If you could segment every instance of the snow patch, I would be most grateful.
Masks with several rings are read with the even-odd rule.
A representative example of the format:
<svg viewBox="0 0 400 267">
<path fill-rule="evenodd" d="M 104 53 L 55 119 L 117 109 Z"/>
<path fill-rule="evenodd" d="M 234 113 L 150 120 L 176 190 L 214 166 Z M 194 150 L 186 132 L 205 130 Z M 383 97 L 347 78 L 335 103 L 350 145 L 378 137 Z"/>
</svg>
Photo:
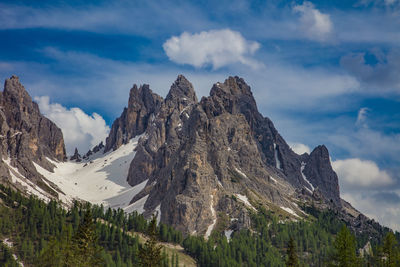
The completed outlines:
<svg viewBox="0 0 400 267">
<path fill-rule="evenodd" d="M 130 213 L 132 213 L 134 211 L 138 212 L 140 214 L 144 212 L 144 206 L 149 196 L 150 195 L 146 195 L 146 196 L 140 199 L 124 208 L 123 208 L 125 212 Z"/>
<path fill-rule="evenodd" d="M 12 248 L 13 246 L 13 242 L 12 242 L 7 238 L 3 240 L 3 242 L 7 247 Z M 18 265 L 23 267 L 24 265 L 23 263 L 19 261 L 17 256 L 15 255 L 17 254 L 12 254 L 13 257 L 16 262 L 17 260 Z"/>
<path fill-rule="evenodd" d="M 13 242 L 8 239 L 9 238 L 7 238 L 3 240 L 3 242 L 7 247 L 12 248 L 13 246 Z"/>
<path fill-rule="evenodd" d="M 17 168 L 16 168 L 11 165 L 11 161 L 8 157 L 8 159 L 2 159 L 6 164 L 9 170 L 9 172 L 11 176 L 12 183 L 17 184 L 19 184 L 24 187 L 26 191 L 28 194 L 32 194 L 45 201 L 46 202 L 50 201 L 50 196 L 49 198 L 48 193 L 33 183 L 25 177 L 19 172 Z"/>
<path fill-rule="evenodd" d="M 247 206 L 254 210 L 256 210 L 251 204 L 248 199 L 247 196 L 239 194 L 235 194 L 235 196 Z"/>
<path fill-rule="evenodd" d="M 65 194 L 59 194 L 59 199 L 67 203 L 71 203 L 75 199 L 81 199 L 98 205 L 103 204 L 106 208 L 109 207 L 116 209 L 121 208 L 131 211 L 136 210 L 143 213 L 143 206 L 136 203 L 129 204 L 133 197 L 139 193 L 147 185 L 148 179 L 135 186 L 131 187 L 126 180 L 131 162 L 136 154 L 134 150 L 138 143 L 138 141 L 143 135 L 134 138 L 116 150 L 105 153 L 99 151 L 86 160 L 79 162 L 70 161 L 64 162 L 58 162 L 48 159 L 52 163 L 55 165 L 54 172 L 50 172 L 35 163 L 36 170 L 50 181 L 58 186 Z"/>
<path fill-rule="evenodd" d="M 218 185 L 223 188 L 223 186 L 219 179 L 217 175 L 215 175 L 215 179 L 216 179 Z"/>
<path fill-rule="evenodd" d="M 308 214 L 301 209 L 297 204 L 298 203 L 293 202 L 292 204 L 293 204 L 297 207 L 300 212 L 306 216 L 308 216 Z"/>
<path fill-rule="evenodd" d="M 155 212 L 157 215 L 157 219 L 156 217 L 157 223 L 158 224 L 159 224 L 161 219 L 161 208 L 160 210 L 161 204 L 160 204 L 156 207 Z"/>
<path fill-rule="evenodd" d="M 22 132 L 18 131 L 16 132 L 9 137 L 11 138 L 15 137 L 14 136 L 22 134 Z"/>
<path fill-rule="evenodd" d="M 233 232 L 233 230 L 225 230 L 224 233 L 228 241 L 229 242 L 231 238 L 231 236 Z"/>
<path fill-rule="evenodd" d="M 311 191 L 310 189 L 306 187 L 306 189 L 312 193 L 313 193 L 314 189 L 315 191 L 314 187 L 309 180 L 308 180 L 303 172 L 306 165 L 305 161 L 304 163 L 303 161 L 301 164 L 301 173 L 302 177 L 307 184 L 311 187 Z"/>
<path fill-rule="evenodd" d="M 210 195 L 211 199 L 210 207 L 213 219 L 213 223 L 208 226 L 205 236 L 205 238 L 208 238 L 210 236 L 213 229 L 217 221 L 216 213 L 214 207 L 213 208 L 214 202 L 214 196 L 212 195 Z"/>
<path fill-rule="evenodd" d="M 248 179 L 248 178 L 245 173 L 244 173 L 239 169 L 235 167 L 236 172 L 237 172 L 242 176 L 247 179 Z"/>
<path fill-rule="evenodd" d="M 300 218 L 300 216 L 295 213 L 291 208 L 281 206 L 280 208 L 284 210 L 292 215 L 297 217 Z"/>
</svg>

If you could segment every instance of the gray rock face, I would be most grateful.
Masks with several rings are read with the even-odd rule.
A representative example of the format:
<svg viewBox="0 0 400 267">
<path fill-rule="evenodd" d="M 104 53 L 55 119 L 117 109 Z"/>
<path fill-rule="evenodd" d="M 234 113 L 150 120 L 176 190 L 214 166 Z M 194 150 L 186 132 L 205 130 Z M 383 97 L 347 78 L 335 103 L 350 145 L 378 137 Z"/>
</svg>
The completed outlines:
<svg viewBox="0 0 400 267">
<path fill-rule="evenodd" d="M 128 182 L 133 186 L 147 179 L 156 171 L 164 167 L 168 162 L 170 157 L 180 145 L 183 137 L 182 128 L 184 122 L 188 120 L 192 107 L 196 104 L 197 100 L 192 84 L 186 80 L 183 76 L 179 76 L 175 83 L 171 86 L 171 90 L 160 106 L 153 115 L 153 119 L 146 132 L 146 137 L 142 140 L 137 148 L 137 152 L 135 157 L 131 164 L 128 176 Z"/>
<path fill-rule="evenodd" d="M 54 166 L 45 158 L 62 161 L 66 159 L 66 155 L 63 137 L 61 130 L 52 122 L 41 114 L 37 103 L 33 102 L 31 98 L 19 81 L 18 77 L 13 76 L 9 79 L 6 79 L 3 92 L 0 92 L 0 155 L 2 159 L 9 158 L 12 166 L 17 167 L 19 172 L 28 179 L 37 184 L 43 184 L 41 175 L 37 173 L 32 161 L 51 171 Z M 8 171 L 3 168 L 2 174 L 3 178 L 7 176 Z"/>
<path fill-rule="evenodd" d="M 296 209 L 290 199 L 296 195 L 300 189 L 309 185 L 303 178 L 301 173 L 303 157 L 306 157 L 310 170 L 316 170 L 314 178 L 322 180 L 315 186 L 329 190 L 331 184 L 321 181 L 337 180 L 336 176 L 320 177 L 331 173 L 319 171 L 324 160 L 314 161 L 317 154 L 299 156 L 292 151 L 274 127 L 273 123 L 259 113 L 250 88 L 240 77 L 230 77 L 223 83 L 214 84 L 208 97 L 204 97 L 198 102 L 192 85 L 182 76 L 178 76 L 166 98 L 153 114 L 154 118 L 145 131 L 145 135 L 139 142 L 136 155 L 131 164 L 127 181 L 134 186 L 148 179 L 146 188 L 132 199 L 131 204 L 148 195 L 145 205 L 145 215 L 150 215 L 160 207 L 162 221 L 169 224 L 186 233 L 194 233 L 207 234 L 209 228 L 222 220 L 221 214 L 225 214 L 233 220 L 236 227 L 250 227 L 248 210 L 258 205 L 274 207 L 284 207 Z M 326 201 L 339 199 L 338 191 L 330 192 Z"/>
<path fill-rule="evenodd" d="M 328 149 L 323 145 L 317 147 L 312 151 L 310 155 L 306 160 L 306 164 L 303 172 L 311 183 L 320 190 L 325 197 L 337 205 L 340 203 L 339 189 L 338 178 L 336 174 L 331 167 Z"/>
<path fill-rule="evenodd" d="M 150 119 L 150 115 L 155 113 L 155 112 L 159 107 L 162 101 L 162 98 L 152 92 L 148 85 L 144 84 L 139 88 L 135 84 L 131 90 L 128 103 L 128 107 L 124 109 L 120 117 L 114 121 L 109 135 L 106 140 L 105 152 L 119 148 L 122 144 L 126 144 L 132 137 L 142 134 L 146 129 Z"/>
</svg>

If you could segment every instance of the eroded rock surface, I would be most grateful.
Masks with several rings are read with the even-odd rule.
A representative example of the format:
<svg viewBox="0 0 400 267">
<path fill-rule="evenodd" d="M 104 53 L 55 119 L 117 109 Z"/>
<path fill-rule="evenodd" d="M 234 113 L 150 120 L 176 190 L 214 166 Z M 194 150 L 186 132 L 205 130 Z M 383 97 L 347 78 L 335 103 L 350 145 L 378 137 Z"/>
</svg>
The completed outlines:
<svg viewBox="0 0 400 267">
<path fill-rule="evenodd" d="M 208 97 L 204 97 L 198 102 L 192 84 L 180 75 L 171 87 L 166 99 L 161 102 L 148 117 L 152 117 L 137 148 L 136 155 L 131 164 L 127 182 L 134 186 L 149 178 L 146 188 L 132 199 L 133 203 L 148 195 L 145 205 L 145 215 L 150 215 L 156 210 L 161 210 L 161 220 L 187 233 L 209 234 L 209 229 L 227 217 L 238 227 L 249 227 L 249 211 L 258 205 L 284 207 L 289 210 L 296 210 L 296 206 L 292 201 L 300 191 L 311 191 L 311 185 L 303 178 L 302 167 L 306 161 L 306 171 L 315 187 L 322 192 L 322 201 L 340 206 L 339 192 L 335 186 L 338 178 L 326 167 L 325 154 L 298 155 L 293 152 L 275 128 L 271 120 L 260 114 L 249 86 L 240 77 L 230 77 L 223 83 L 214 84 Z M 318 156 L 324 157 L 317 161 Z"/>
<path fill-rule="evenodd" d="M 37 103 L 33 102 L 30 96 L 20 82 L 18 76 L 12 76 L 11 78 L 6 79 L 3 92 L 0 92 L 0 155 L 2 159 L 1 163 L 0 172 L 3 182 L 10 178 L 9 168 L 5 166 L 5 160 L 9 161 L 11 166 L 17 168 L 19 173 L 46 191 L 53 191 L 43 183 L 42 177 L 36 170 L 32 162 L 34 162 L 46 169 L 51 171 L 54 167 L 46 158 L 62 161 L 66 159 L 65 147 L 62 132 L 55 124 L 40 113 Z"/>
</svg>

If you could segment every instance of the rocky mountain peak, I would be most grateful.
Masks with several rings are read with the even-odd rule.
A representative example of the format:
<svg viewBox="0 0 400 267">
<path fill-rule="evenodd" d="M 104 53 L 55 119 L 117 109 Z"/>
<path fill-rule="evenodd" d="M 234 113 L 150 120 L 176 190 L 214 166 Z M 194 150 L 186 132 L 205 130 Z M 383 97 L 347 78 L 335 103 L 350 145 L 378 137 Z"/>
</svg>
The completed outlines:
<svg viewBox="0 0 400 267">
<path fill-rule="evenodd" d="M 139 87 L 135 84 L 130 91 L 130 95 L 128 103 L 128 107 L 124 109 L 120 117 L 114 121 L 109 135 L 106 139 L 106 143 L 104 151 L 105 152 L 119 148 L 122 144 L 126 144 L 132 138 L 143 133 L 146 129 L 151 118 L 160 107 L 163 101 L 163 99 L 158 95 L 152 92 L 149 85 L 145 84 Z"/>
<path fill-rule="evenodd" d="M 33 101 L 32 100 L 22 84 L 20 83 L 19 79 L 20 78 L 14 75 L 13 76 L 5 80 L 4 87 L 3 95 L 13 97 L 15 97 L 15 100 L 22 104 L 23 100 L 28 100 L 25 102 L 29 103 L 29 99 L 31 103 Z"/>
<path fill-rule="evenodd" d="M 130 94 L 128 102 L 128 109 L 134 110 L 138 110 L 143 107 L 148 108 L 148 109 L 155 105 L 154 100 L 153 93 L 148 84 L 144 84 L 139 87 L 139 89 L 135 83 L 130 91 Z"/>
<path fill-rule="evenodd" d="M 33 102 L 31 97 L 20 82 L 18 76 L 13 76 L 4 82 L 4 90 L 1 94 L 0 113 L 0 155 L 3 159 L 8 157 L 12 166 L 17 168 L 24 177 L 35 183 L 40 182 L 41 176 L 36 170 L 32 162 L 38 164 L 48 170 L 52 170 L 53 166 L 46 158 L 62 161 L 66 159 L 65 147 L 62 132 L 55 124 L 40 113 L 37 103 Z M 7 177 L 7 173 L 0 173 L 0 176 Z"/>
<path fill-rule="evenodd" d="M 309 155 L 296 155 L 275 128 L 271 120 L 259 113 L 251 89 L 241 77 L 230 77 L 223 82 L 214 84 L 208 97 L 204 97 L 198 103 L 191 83 L 182 76 L 178 76 L 161 107 L 154 115 L 154 121 L 145 131 L 146 137 L 139 142 L 134 159 L 131 163 L 127 180 L 130 185 L 135 186 L 148 179 L 147 186 L 131 200 L 132 204 L 146 196 L 145 215 L 150 215 L 157 207 L 161 206 L 161 220 L 186 232 L 194 231 L 205 233 L 207 226 L 216 218 L 210 210 L 210 206 L 218 212 L 222 212 L 231 216 L 241 216 L 240 225 L 248 225 L 246 207 L 242 209 L 238 203 L 232 200 L 231 195 L 240 196 L 243 200 L 251 196 L 263 203 L 267 202 L 273 205 L 296 208 L 287 199 L 298 191 L 312 192 L 314 186 L 316 191 L 324 202 L 329 204 L 330 200 L 340 207 L 340 200 L 336 175 L 330 166 L 329 155 L 325 146 L 318 147 Z"/>
<path fill-rule="evenodd" d="M 19 80 L 19 77 L 15 75 L 10 76 L 12 77 L 6 79 L 5 81 L 4 90 L 6 92 L 25 92 L 25 88 L 22 85 Z"/>
<path fill-rule="evenodd" d="M 26 119 L 30 116 L 40 116 L 39 108 L 37 103 L 33 102 L 32 99 L 25 89 L 25 88 L 20 82 L 17 76 L 13 75 L 12 77 L 5 80 L 4 86 L 4 90 L 2 94 L 2 104 L 6 113 L 7 113 L 8 117 L 12 116 L 13 114 L 16 115 L 16 110 L 18 110 L 18 114 L 22 116 L 14 122 L 20 123 L 23 117 Z M 10 120 L 7 122 L 12 123 Z"/>
<path fill-rule="evenodd" d="M 77 148 L 75 148 L 73 156 L 70 157 L 71 162 L 72 161 L 81 162 L 82 160 L 82 158 L 80 154 L 79 153 Z"/>
<path fill-rule="evenodd" d="M 230 76 L 222 83 L 218 82 L 214 84 L 210 92 L 210 96 L 217 95 L 222 91 L 226 94 L 235 95 L 239 96 L 240 95 L 248 95 L 252 96 L 251 88 L 246 83 L 243 78 L 241 78 L 237 76 L 234 77 Z"/>
<path fill-rule="evenodd" d="M 248 120 L 255 116 L 258 116 L 258 112 L 256 103 L 250 88 L 245 82 L 242 78 L 236 77 L 230 77 L 223 82 L 225 83 L 215 83 L 211 89 L 210 93 L 210 97 L 201 99 L 202 105 L 208 116 L 212 116 L 226 112 L 233 114 L 241 113 L 245 115 Z"/>
<path fill-rule="evenodd" d="M 325 145 L 319 145 L 313 150 L 309 156 L 304 169 L 303 172 L 307 178 L 313 185 L 313 186 L 318 188 L 327 199 L 340 206 L 341 201 L 340 200 L 339 186 L 338 179 L 337 175 L 332 168 L 329 154 L 328 150 Z"/>
<path fill-rule="evenodd" d="M 166 101 L 173 101 L 177 99 L 184 100 L 191 103 L 196 103 L 198 102 L 196 94 L 192 84 L 182 75 L 179 75 L 175 81 L 172 85 L 168 94 L 166 98 Z"/>
</svg>

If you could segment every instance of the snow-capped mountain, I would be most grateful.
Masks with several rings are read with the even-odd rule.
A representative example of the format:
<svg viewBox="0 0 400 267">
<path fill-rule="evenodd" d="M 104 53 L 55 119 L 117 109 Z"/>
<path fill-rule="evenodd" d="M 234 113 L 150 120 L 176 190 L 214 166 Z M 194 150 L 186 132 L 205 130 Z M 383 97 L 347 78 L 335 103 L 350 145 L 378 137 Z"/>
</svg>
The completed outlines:
<svg viewBox="0 0 400 267">
<path fill-rule="evenodd" d="M 325 146 L 318 146 L 309 154 L 298 155 L 293 152 L 274 126 L 271 120 L 259 113 L 250 88 L 240 77 L 230 77 L 223 83 L 214 84 L 208 97 L 203 97 L 199 102 L 192 84 L 181 74 L 174 83 L 165 99 L 152 92 L 147 84 L 131 88 L 128 106 L 114 122 L 105 146 L 98 146 L 82 158 L 77 151 L 71 159 L 66 159 L 63 139 L 60 129 L 42 115 L 15 75 L 6 81 L 4 90 L 0 95 L 2 108 L 0 112 L 1 156 L 0 169 L 1 181 L 29 194 L 34 194 L 43 199 L 57 198 L 67 205 L 77 199 L 114 208 L 121 208 L 128 212 L 137 211 L 147 216 L 157 213 L 159 220 L 173 226 L 185 233 L 199 234 L 207 237 L 222 221 L 227 232 L 251 226 L 249 213 L 260 207 L 270 210 L 283 220 L 298 220 L 309 216 L 299 206 L 313 205 L 321 209 L 334 209 L 342 219 L 364 232 L 372 222 L 340 198 L 338 179 L 330 164 L 329 153 Z"/>
</svg>

